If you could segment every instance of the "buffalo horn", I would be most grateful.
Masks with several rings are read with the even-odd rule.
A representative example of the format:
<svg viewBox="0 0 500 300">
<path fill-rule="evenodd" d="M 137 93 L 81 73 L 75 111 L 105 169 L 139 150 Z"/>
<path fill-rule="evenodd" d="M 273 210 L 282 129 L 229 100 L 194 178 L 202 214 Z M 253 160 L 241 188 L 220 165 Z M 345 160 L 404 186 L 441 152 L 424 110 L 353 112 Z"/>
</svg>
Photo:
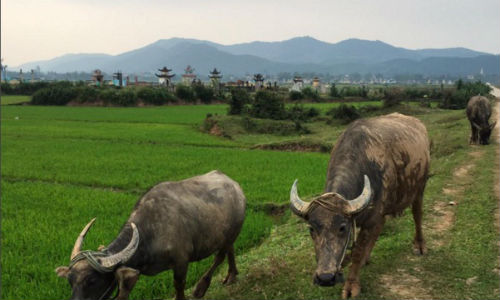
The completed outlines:
<svg viewBox="0 0 500 300">
<path fill-rule="evenodd" d="M 290 206 L 292 211 L 297 215 L 301 217 L 305 217 L 304 216 L 310 203 L 302 201 L 299 196 L 297 190 L 297 185 L 298 179 L 296 179 L 293 184 L 290 194 L 290 200 L 291 204 Z"/>
<path fill-rule="evenodd" d="M 76 240 L 76 241 L 73 248 L 70 259 L 71 260 L 81 251 L 81 247 L 85 238 L 86 235 L 90 228 L 93 224 L 95 222 L 96 218 L 93 218 L 83 229 Z"/>
<path fill-rule="evenodd" d="M 370 202 L 372 198 L 372 192 L 371 188 L 370 181 L 367 175 L 364 175 L 364 187 L 362 193 L 356 198 L 352 200 L 348 201 L 347 200 L 348 204 L 347 213 L 350 214 L 354 214 L 359 212 L 365 208 Z"/>
<path fill-rule="evenodd" d="M 104 267 L 110 268 L 115 266 L 120 263 L 123 263 L 129 260 L 133 255 L 137 249 L 139 242 L 139 235 L 138 230 L 135 224 L 131 222 L 132 231 L 133 229 L 132 237 L 128 245 L 121 251 L 115 254 L 105 257 L 101 259 L 101 265 Z"/>
<path fill-rule="evenodd" d="M 476 129 L 481 130 L 481 128 L 477 123 L 473 122 L 472 123 L 472 124 Z"/>
</svg>

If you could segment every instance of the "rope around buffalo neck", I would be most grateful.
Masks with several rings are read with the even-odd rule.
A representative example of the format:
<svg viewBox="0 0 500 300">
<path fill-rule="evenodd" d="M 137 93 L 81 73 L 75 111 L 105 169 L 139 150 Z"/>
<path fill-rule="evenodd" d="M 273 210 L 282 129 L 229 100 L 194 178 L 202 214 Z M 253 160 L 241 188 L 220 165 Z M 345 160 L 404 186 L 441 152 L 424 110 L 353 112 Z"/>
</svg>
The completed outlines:
<svg viewBox="0 0 500 300">
<path fill-rule="evenodd" d="M 71 261 L 69 265 L 69 267 L 71 267 L 77 263 L 79 261 L 86 259 L 93 269 L 94 269 L 100 273 L 108 273 L 113 271 L 114 267 L 103 267 L 99 261 L 99 258 L 108 256 L 109 254 L 105 251 L 97 251 L 85 250 L 87 251 L 82 251 L 75 256 Z"/>
</svg>

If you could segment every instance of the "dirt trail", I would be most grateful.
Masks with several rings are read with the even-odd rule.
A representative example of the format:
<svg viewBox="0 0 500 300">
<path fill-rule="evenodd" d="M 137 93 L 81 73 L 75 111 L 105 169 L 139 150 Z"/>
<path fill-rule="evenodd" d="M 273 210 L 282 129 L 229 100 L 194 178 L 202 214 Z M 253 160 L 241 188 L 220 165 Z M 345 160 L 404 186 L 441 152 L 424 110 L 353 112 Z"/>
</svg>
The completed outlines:
<svg viewBox="0 0 500 300">
<path fill-rule="evenodd" d="M 449 241 L 446 237 L 449 230 L 453 227 L 455 220 L 455 211 L 457 206 L 462 201 L 465 188 L 461 183 L 466 182 L 470 172 L 475 166 L 476 161 L 482 156 L 483 152 L 478 149 L 469 153 L 470 159 L 464 164 L 456 168 L 453 172 L 453 178 L 443 189 L 443 193 L 452 197 L 453 201 L 438 201 L 433 205 L 431 215 L 424 227 L 424 233 L 433 233 L 431 234 L 426 234 L 427 245 L 431 251 L 444 246 Z M 396 273 L 386 274 L 382 275 L 380 280 L 383 287 L 394 297 L 398 299 L 433 299 L 432 294 L 423 284 L 419 278 L 409 274 L 408 270 L 402 269 L 398 269 Z M 412 260 L 419 259 L 414 255 L 408 255 L 407 259 Z"/>
<path fill-rule="evenodd" d="M 490 85 L 493 89 L 492 94 L 497 97 L 497 101 L 493 111 L 492 117 L 492 121 L 495 120 L 498 122 L 494 129 L 492 134 L 492 138 L 495 138 L 497 142 L 496 148 L 497 156 L 495 164 L 495 176 L 494 193 L 497 199 L 497 206 L 495 210 L 495 226 L 500 233 L 500 102 L 498 98 L 500 98 L 500 89 Z M 492 271 L 496 273 L 500 272 L 500 254 L 497 259 L 497 265 Z M 496 244 L 500 249 L 500 241 Z"/>
<path fill-rule="evenodd" d="M 446 234 L 453 227 L 455 220 L 455 211 L 457 207 L 463 199 L 465 188 L 464 182 L 470 181 L 469 174 L 484 153 L 480 146 L 470 146 L 474 149 L 469 153 L 470 159 L 463 164 L 459 166 L 454 170 L 452 179 L 444 186 L 442 192 L 450 197 L 454 200 L 445 202 L 441 201 L 437 201 L 432 207 L 432 211 L 428 225 L 424 225 L 424 232 L 433 232 L 426 236 L 428 245 L 431 250 L 444 246 L 447 242 Z M 382 275 L 380 281 L 383 287 L 387 290 L 389 295 L 398 299 L 429 299 L 433 298 L 431 292 L 422 284 L 422 280 L 408 273 L 410 271 L 403 269 L 398 269 L 395 273 Z M 500 202 L 500 161 L 500 147 L 497 146 L 500 144 L 500 102 L 497 102 L 493 108 L 492 121 L 497 120 L 499 125 L 494 130 L 492 137 L 497 143 L 496 175 L 495 194 Z M 500 210 L 498 206 L 495 213 L 496 219 L 496 226 L 500 233 Z M 492 94 L 496 97 L 500 97 L 500 89 L 490 85 L 493 89 Z M 409 255 L 407 260 L 412 260 L 417 259 L 413 256 Z M 499 262 L 495 271 L 500 270 L 500 256 Z M 469 278 L 468 282 L 473 279 Z"/>
</svg>

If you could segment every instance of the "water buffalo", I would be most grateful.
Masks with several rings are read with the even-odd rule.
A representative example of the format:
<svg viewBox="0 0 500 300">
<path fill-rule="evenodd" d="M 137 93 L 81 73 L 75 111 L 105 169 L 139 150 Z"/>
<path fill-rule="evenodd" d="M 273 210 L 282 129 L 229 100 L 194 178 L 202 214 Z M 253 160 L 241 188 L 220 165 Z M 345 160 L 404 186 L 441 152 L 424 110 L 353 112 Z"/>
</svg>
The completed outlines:
<svg viewBox="0 0 500 300">
<path fill-rule="evenodd" d="M 115 240 L 105 248 L 98 251 L 81 251 L 82 242 L 95 219 L 87 224 L 77 239 L 73 248 L 70 265 L 56 268 L 56 272 L 58 276 L 67 278 L 72 288 L 72 299 L 108 299 L 118 286 L 117 299 L 127 299 L 140 274 L 153 275 L 168 269 L 173 269 L 176 299 L 184 299 L 185 280 L 189 262 L 201 260 L 216 252 L 214 263 L 199 281 L 193 293 L 193 297 L 202 297 L 209 286 L 213 272 L 227 255 L 229 268 L 225 283 L 233 283 L 237 274 L 233 246 L 244 222 L 246 199 L 238 183 L 219 171 L 213 171 L 206 174 L 176 182 L 164 182 L 155 186 L 140 198 L 130 216 Z"/>
<path fill-rule="evenodd" d="M 361 267 L 369 260 L 370 254 L 381 231 L 387 215 L 398 215 L 411 204 L 416 231 L 414 242 L 415 250 L 420 254 L 425 254 L 426 248 L 421 227 L 423 194 L 427 179 L 430 159 L 429 152 L 429 142 L 425 126 L 418 119 L 397 113 L 384 116 L 357 121 L 350 125 L 339 138 L 332 152 L 327 172 L 327 178 L 324 193 L 309 202 L 301 201 L 297 191 L 297 179 L 293 184 L 290 195 L 291 209 L 294 213 L 308 222 L 311 236 L 314 242 L 317 265 L 313 281 L 320 286 L 331 286 L 338 282 L 343 282 L 342 265 L 350 239 L 354 241 L 351 254 L 352 264 L 342 292 L 342 298 L 355 297 L 360 293 L 360 283 L 359 279 Z M 359 235 L 356 240 L 356 227 L 360 228 Z"/>
<path fill-rule="evenodd" d="M 479 96 L 471 97 L 467 104 L 466 113 L 471 126 L 471 131 L 470 144 L 476 144 L 487 145 L 489 142 L 489 140 L 492 130 L 496 124 L 496 121 L 489 125 L 489 120 L 492 111 L 490 101 L 485 97 Z"/>
</svg>

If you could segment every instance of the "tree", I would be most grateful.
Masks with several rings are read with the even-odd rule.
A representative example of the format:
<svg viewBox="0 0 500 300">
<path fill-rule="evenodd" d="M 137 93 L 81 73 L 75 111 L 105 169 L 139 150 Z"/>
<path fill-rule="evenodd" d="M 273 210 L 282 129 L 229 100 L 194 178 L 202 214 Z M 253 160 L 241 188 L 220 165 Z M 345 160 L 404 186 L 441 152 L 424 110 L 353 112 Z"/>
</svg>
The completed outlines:
<svg viewBox="0 0 500 300">
<path fill-rule="evenodd" d="M 331 97 L 335 98 L 339 98 L 341 97 L 337 88 L 336 87 L 335 83 L 332 83 L 331 87 L 330 88 L 330 93 L 329 93 Z"/>
<path fill-rule="evenodd" d="M 241 115 L 244 110 L 245 105 L 246 105 L 250 102 L 250 98 L 248 92 L 244 89 L 234 89 L 232 90 L 231 91 L 231 97 L 229 101 L 229 110 L 228 114 L 233 115 Z"/>
</svg>

